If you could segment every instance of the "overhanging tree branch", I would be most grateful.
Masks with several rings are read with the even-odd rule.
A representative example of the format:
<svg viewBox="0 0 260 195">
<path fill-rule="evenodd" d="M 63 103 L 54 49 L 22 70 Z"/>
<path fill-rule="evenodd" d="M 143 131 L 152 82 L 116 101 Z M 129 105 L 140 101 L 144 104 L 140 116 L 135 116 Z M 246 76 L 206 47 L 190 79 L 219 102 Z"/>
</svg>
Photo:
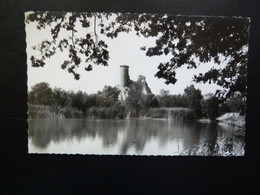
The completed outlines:
<svg viewBox="0 0 260 195">
<path fill-rule="evenodd" d="M 92 39 L 89 33 L 86 33 L 86 37 L 82 37 L 77 43 L 73 41 L 72 46 L 74 47 L 78 46 L 86 50 L 80 52 L 85 54 L 86 70 L 92 70 L 92 64 L 97 64 L 108 65 L 109 54 L 106 43 L 102 40 L 98 40 L 96 25 L 97 25 L 97 17 L 101 18 L 100 25 L 100 32 L 110 38 L 116 38 L 119 33 L 127 33 L 134 30 L 138 36 L 149 37 L 156 37 L 156 42 L 154 47 L 147 48 L 143 47 L 146 51 L 146 56 L 167 55 L 171 55 L 172 57 L 169 62 L 158 64 L 158 71 L 154 76 L 164 79 L 166 84 L 175 84 L 177 81 L 176 74 L 176 70 L 184 66 L 190 69 L 199 67 L 201 63 L 211 62 L 216 64 L 221 64 L 221 58 L 226 60 L 226 64 L 224 68 L 216 66 L 213 71 L 209 71 L 204 74 L 195 75 L 194 82 L 212 82 L 224 88 L 222 92 L 216 92 L 224 98 L 235 92 L 239 92 L 246 95 L 246 79 L 247 51 L 243 52 L 248 46 L 249 22 L 249 18 L 211 17 L 200 17 L 196 16 L 190 17 L 185 16 L 134 14 L 117 14 L 112 16 L 116 19 L 107 24 L 102 21 L 102 18 L 110 18 L 111 14 L 89 13 L 72 13 L 68 22 L 59 23 L 53 31 L 53 38 L 57 37 L 60 29 L 70 30 L 75 27 L 76 21 L 80 22 L 83 28 L 89 29 L 90 25 L 89 20 L 94 18 L 94 28 L 93 26 L 95 40 Z M 68 17 L 66 13 L 34 12 L 27 16 L 26 21 L 36 21 L 39 29 L 56 22 L 63 18 Z M 65 67 L 69 70 L 75 68 L 74 65 L 79 65 L 80 57 L 76 51 L 71 50 L 69 58 L 76 64 L 67 64 Z M 33 64 L 38 64 L 38 66 L 44 66 L 44 59 L 36 59 L 33 55 L 31 59 Z M 61 40 L 58 45 L 60 46 L 67 43 Z M 196 60 L 200 60 L 198 64 Z M 69 51 L 72 48 L 68 47 Z M 72 31 L 72 38 L 74 32 Z"/>
</svg>

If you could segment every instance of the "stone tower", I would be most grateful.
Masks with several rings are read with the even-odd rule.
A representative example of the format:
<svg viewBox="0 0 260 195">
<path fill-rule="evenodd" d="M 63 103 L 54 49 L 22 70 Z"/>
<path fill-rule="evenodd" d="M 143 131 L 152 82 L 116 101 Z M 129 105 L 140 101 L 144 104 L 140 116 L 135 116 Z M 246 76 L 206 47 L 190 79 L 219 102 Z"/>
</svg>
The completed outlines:
<svg viewBox="0 0 260 195">
<path fill-rule="evenodd" d="M 120 94 L 121 100 L 125 101 L 128 95 L 129 85 L 130 81 L 129 74 L 129 66 L 125 65 L 120 65 L 120 89 L 121 93 Z"/>
<path fill-rule="evenodd" d="M 122 89 L 126 87 L 129 87 L 129 66 L 125 65 L 120 65 L 120 73 L 121 71 L 120 76 L 120 86 Z"/>
</svg>

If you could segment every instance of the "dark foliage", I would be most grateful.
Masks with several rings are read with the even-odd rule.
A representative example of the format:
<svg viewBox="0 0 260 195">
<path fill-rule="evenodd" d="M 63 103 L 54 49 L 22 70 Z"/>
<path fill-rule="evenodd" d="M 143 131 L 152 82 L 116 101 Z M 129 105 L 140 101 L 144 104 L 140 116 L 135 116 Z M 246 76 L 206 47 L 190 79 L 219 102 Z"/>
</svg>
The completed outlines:
<svg viewBox="0 0 260 195">
<path fill-rule="evenodd" d="M 235 93 L 228 99 L 224 102 L 220 103 L 220 105 L 219 109 L 220 113 L 233 112 L 238 112 L 242 115 L 245 115 L 246 111 L 246 98 L 241 95 L 242 94 L 236 93 Z"/>
<path fill-rule="evenodd" d="M 201 106 L 201 101 L 203 96 L 202 95 L 200 90 L 199 89 L 195 89 L 194 85 L 192 85 L 184 89 L 184 95 L 186 96 L 189 108 L 193 110 L 195 114 L 198 118 L 201 117 L 202 113 Z"/>
<path fill-rule="evenodd" d="M 159 104 L 160 107 L 188 107 L 187 104 L 187 97 L 183 95 L 180 94 L 176 95 L 171 95 L 168 90 L 163 90 L 163 88 L 160 92 L 160 96 L 159 94 L 157 97 Z"/>
<path fill-rule="evenodd" d="M 49 105 L 51 104 L 52 94 L 52 90 L 49 86 L 49 84 L 45 82 L 42 82 L 37 84 L 32 87 L 30 92 L 28 94 L 28 101 L 33 104 L 44 105 Z"/>
<path fill-rule="evenodd" d="M 221 98 L 227 98 L 235 92 L 239 92 L 245 96 L 246 92 L 246 78 L 247 56 L 247 48 L 249 36 L 249 18 L 234 18 L 212 17 L 193 17 L 181 16 L 159 15 L 149 15 L 127 14 L 117 16 L 116 22 L 120 24 L 119 27 L 115 27 L 113 32 L 116 36 L 120 32 L 128 32 L 130 27 L 133 27 L 137 34 L 147 37 L 156 36 L 157 38 L 155 46 L 147 49 L 146 56 L 165 55 L 172 55 L 170 62 L 160 63 L 158 67 L 159 71 L 154 75 L 159 78 L 164 78 L 166 84 L 175 84 L 177 80 L 175 70 L 185 65 L 189 69 L 196 68 L 202 63 L 213 61 L 217 65 L 204 74 L 194 75 L 194 82 L 211 82 L 223 87 L 224 91 L 217 91 L 216 94 Z M 227 63 L 223 69 L 219 66 L 224 58 Z M 196 63 L 195 59 L 199 59 L 200 63 Z"/>
<path fill-rule="evenodd" d="M 147 113 L 149 108 L 156 107 L 160 106 L 159 105 L 157 98 L 152 93 L 144 77 L 140 75 L 137 81 L 131 81 L 128 92 L 128 96 L 126 99 L 125 103 L 127 110 L 127 111 L 131 113 L 131 116 L 136 117 L 143 116 Z"/>
<path fill-rule="evenodd" d="M 89 14 L 83 13 L 76 13 L 54 12 L 34 12 L 27 15 L 26 22 L 37 22 L 37 29 L 39 30 L 44 29 L 49 26 L 51 27 L 50 33 L 52 37 L 52 40 L 44 40 L 36 46 L 33 47 L 34 50 L 40 51 L 41 56 L 38 60 L 35 56 L 31 56 L 30 59 L 33 67 L 41 67 L 45 66 L 45 62 L 46 58 L 51 58 L 58 50 L 62 52 L 68 52 L 68 61 L 67 59 L 61 64 L 61 68 L 67 70 L 68 72 L 73 74 L 76 80 L 80 79 L 80 75 L 76 71 L 79 66 L 83 63 L 85 64 L 85 71 L 92 71 L 92 64 L 98 65 L 102 65 L 107 66 L 108 64 L 109 54 L 107 49 L 108 47 L 106 43 L 98 38 L 96 27 L 98 25 L 103 26 L 103 22 L 100 14 L 94 13 Z M 86 32 L 85 36 L 81 37 L 77 34 L 78 30 L 77 31 L 78 26 L 76 24 L 78 21 L 81 25 L 81 28 L 86 29 L 92 28 L 90 24 L 93 19 L 94 21 L 94 35 Z M 62 31 L 67 31 L 71 34 L 63 38 L 59 39 L 59 36 Z M 97 18 L 101 20 L 97 25 Z M 101 16 L 105 16 L 104 14 Z"/>
<path fill-rule="evenodd" d="M 29 110 L 29 117 L 33 118 L 38 117 L 49 117 L 54 116 L 70 118 L 85 117 L 117 118 L 124 118 L 126 114 L 125 113 L 125 107 L 119 102 L 118 98 L 119 94 L 119 90 L 115 87 L 105 86 L 103 90 L 98 92 L 97 94 L 91 94 L 89 95 L 81 91 L 75 92 L 70 91 L 66 91 L 60 88 L 50 88 L 48 83 L 43 82 L 35 85 L 28 94 Z"/>
<path fill-rule="evenodd" d="M 211 120 L 214 121 L 219 115 L 219 100 L 214 95 L 210 95 L 208 98 L 202 101 L 202 107 L 204 116 L 205 116 Z"/>
</svg>

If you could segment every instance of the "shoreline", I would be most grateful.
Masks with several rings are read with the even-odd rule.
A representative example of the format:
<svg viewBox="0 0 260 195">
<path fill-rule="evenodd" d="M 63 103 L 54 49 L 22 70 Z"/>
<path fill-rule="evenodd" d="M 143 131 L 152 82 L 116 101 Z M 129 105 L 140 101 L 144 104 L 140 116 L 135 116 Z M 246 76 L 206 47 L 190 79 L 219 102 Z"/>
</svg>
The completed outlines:
<svg viewBox="0 0 260 195">
<path fill-rule="evenodd" d="M 245 126 L 245 116 L 243 115 L 239 115 L 239 113 L 227 113 L 223 114 L 224 115 L 218 117 L 217 119 L 216 117 L 216 121 L 212 121 L 209 119 L 205 119 L 205 118 L 197 120 L 200 122 L 205 123 L 210 123 L 215 122 L 219 124 L 229 125 L 241 128 L 244 128 Z"/>
</svg>

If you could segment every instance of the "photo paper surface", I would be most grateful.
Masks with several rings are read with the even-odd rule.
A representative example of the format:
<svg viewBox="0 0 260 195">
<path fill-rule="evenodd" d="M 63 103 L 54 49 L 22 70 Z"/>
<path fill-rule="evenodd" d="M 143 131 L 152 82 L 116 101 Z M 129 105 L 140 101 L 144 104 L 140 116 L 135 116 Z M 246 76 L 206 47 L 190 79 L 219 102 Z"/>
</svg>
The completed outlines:
<svg viewBox="0 0 260 195">
<path fill-rule="evenodd" d="M 60 12 L 25 12 L 28 74 L 28 153 L 118 155 L 159 155 L 182 156 L 243 156 L 245 143 L 246 86 L 248 55 L 249 27 L 250 18 L 232 17 L 185 16 L 178 15 L 154 14 Z"/>
</svg>

